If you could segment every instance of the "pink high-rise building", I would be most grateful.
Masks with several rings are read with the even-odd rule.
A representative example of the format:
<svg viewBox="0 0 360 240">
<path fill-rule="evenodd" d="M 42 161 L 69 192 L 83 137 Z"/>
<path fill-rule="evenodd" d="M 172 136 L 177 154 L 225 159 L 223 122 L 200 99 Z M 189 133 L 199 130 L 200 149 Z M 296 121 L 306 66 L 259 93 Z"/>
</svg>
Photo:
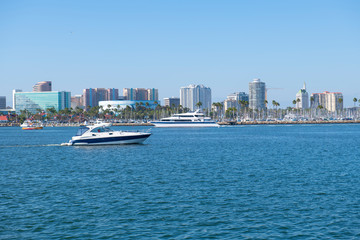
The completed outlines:
<svg viewBox="0 0 360 240">
<path fill-rule="evenodd" d="M 39 92 L 52 91 L 52 85 L 51 81 L 41 81 L 43 82 L 39 82 L 33 86 L 33 92 Z"/>
<path fill-rule="evenodd" d="M 108 89 L 102 88 L 88 88 L 90 89 L 85 89 L 83 90 L 82 103 L 85 107 L 85 108 L 89 106 L 90 107 L 98 106 L 99 101 L 117 100 L 118 98 L 118 89 L 112 88 Z"/>
<path fill-rule="evenodd" d="M 108 90 L 107 88 L 107 93 L 106 100 L 118 100 L 119 96 L 119 90 L 114 88 L 109 88 Z"/>
</svg>

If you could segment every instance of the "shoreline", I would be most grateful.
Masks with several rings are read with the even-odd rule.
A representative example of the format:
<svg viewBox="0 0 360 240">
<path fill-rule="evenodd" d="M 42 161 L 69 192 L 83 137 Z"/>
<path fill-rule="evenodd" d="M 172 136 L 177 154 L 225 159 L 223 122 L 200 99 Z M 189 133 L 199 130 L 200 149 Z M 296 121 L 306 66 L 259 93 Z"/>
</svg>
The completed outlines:
<svg viewBox="0 0 360 240">
<path fill-rule="evenodd" d="M 353 124 L 360 123 L 360 120 L 336 120 L 332 121 L 272 121 L 268 122 L 264 121 L 257 121 L 237 122 L 221 122 L 217 123 L 220 125 L 224 125 L 228 126 L 233 125 L 287 125 L 316 124 L 345 124 L 343 123 L 349 124 Z"/>
<path fill-rule="evenodd" d="M 291 125 L 312 124 L 355 124 L 360 123 L 360 120 L 335 120 L 333 121 L 273 121 L 269 122 L 261 121 L 257 121 L 235 122 L 236 121 L 228 122 L 219 122 L 217 123 L 221 126 L 227 126 L 248 125 Z M 132 126 L 130 127 L 137 126 L 154 126 L 154 124 L 148 123 L 114 123 L 111 125 L 116 126 Z M 46 126 L 46 125 L 43 127 L 78 127 L 82 124 L 59 124 Z M 1 122 L 0 127 L 20 127 L 20 124 L 16 123 L 2 123 Z"/>
</svg>

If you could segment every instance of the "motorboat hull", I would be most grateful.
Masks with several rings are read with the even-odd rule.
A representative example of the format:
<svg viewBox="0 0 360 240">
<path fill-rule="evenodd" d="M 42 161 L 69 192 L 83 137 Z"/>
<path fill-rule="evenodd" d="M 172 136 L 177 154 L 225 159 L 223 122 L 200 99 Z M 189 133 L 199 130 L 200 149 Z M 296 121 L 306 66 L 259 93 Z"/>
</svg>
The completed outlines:
<svg viewBox="0 0 360 240">
<path fill-rule="evenodd" d="M 131 136 L 120 136 L 108 137 L 90 138 L 74 139 L 72 140 L 68 143 L 65 145 L 72 146 L 81 146 L 102 145 L 112 145 L 133 144 L 137 144 L 142 143 L 152 134 L 148 133 L 144 133 L 140 134 Z"/>
<path fill-rule="evenodd" d="M 219 127 L 219 125 L 217 123 L 213 122 L 186 122 L 168 121 L 159 121 L 155 122 L 151 122 L 155 127 L 162 128 L 188 128 L 205 127 Z"/>
<path fill-rule="evenodd" d="M 22 130 L 39 130 L 43 129 L 43 127 L 22 127 Z"/>
</svg>

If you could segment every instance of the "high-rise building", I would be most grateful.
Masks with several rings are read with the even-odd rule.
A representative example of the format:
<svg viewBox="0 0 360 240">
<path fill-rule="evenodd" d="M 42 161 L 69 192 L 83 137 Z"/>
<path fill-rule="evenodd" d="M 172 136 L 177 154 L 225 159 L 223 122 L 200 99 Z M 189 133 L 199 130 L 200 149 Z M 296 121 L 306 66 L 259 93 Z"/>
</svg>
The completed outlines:
<svg viewBox="0 0 360 240">
<path fill-rule="evenodd" d="M 98 106 L 98 102 L 100 101 L 104 101 L 108 100 L 107 98 L 108 92 L 107 94 L 107 89 L 103 88 L 96 88 L 94 89 L 96 93 L 96 106 Z"/>
<path fill-rule="evenodd" d="M 242 107 L 242 104 L 240 104 L 240 101 L 249 101 L 249 95 L 244 92 L 236 92 L 227 96 L 227 98 L 224 102 L 224 108 L 225 112 L 228 108 L 236 107 L 234 108 L 239 109 Z"/>
<path fill-rule="evenodd" d="M 136 98 L 135 94 L 136 94 L 135 90 L 132 88 L 123 88 L 123 95 L 126 101 L 127 100 L 131 100 L 131 101 L 135 99 Z"/>
<path fill-rule="evenodd" d="M 43 82 L 39 82 L 33 86 L 33 92 L 39 92 L 52 91 L 52 85 L 51 81 L 41 81 Z"/>
<path fill-rule="evenodd" d="M 152 101 L 157 101 L 159 100 L 158 93 L 158 89 L 153 88 L 151 89 L 147 89 L 147 99 L 145 100 Z"/>
<path fill-rule="evenodd" d="M 83 92 L 82 98 L 82 103 L 85 108 L 90 107 L 94 107 L 99 105 L 99 101 L 118 100 L 119 96 L 118 95 L 118 89 L 112 88 L 107 89 L 103 88 L 90 88 L 88 89 L 84 89 Z"/>
<path fill-rule="evenodd" d="M 343 108 L 343 97 L 342 93 L 338 92 L 330 92 L 326 91 L 322 93 L 313 93 L 311 96 L 311 108 L 318 108 L 320 105 L 325 109 L 331 112 L 334 112 L 338 110 L 342 110 Z"/>
<path fill-rule="evenodd" d="M 6 96 L 0 96 L 0 109 L 6 109 Z"/>
<path fill-rule="evenodd" d="M 170 98 L 164 98 L 164 106 L 175 107 L 175 108 L 179 107 L 180 103 L 180 98 L 172 97 Z"/>
<path fill-rule="evenodd" d="M 152 88 L 153 89 L 137 88 L 124 88 L 123 90 L 123 94 L 126 100 L 135 101 L 157 101 L 159 100 L 158 95 L 158 89 Z"/>
<path fill-rule="evenodd" d="M 303 88 L 299 90 L 299 91 L 296 95 L 296 108 L 299 109 L 308 109 L 309 107 L 309 96 L 306 90 L 306 85 L 304 82 Z"/>
<path fill-rule="evenodd" d="M 22 92 L 22 90 L 18 89 L 14 89 L 12 92 L 13 100 L 13 104 L 12 109 L 15 110 L 16 101 L 15 94 L 15 93 L 20 92 Z"/>
<path fill-rule="evenodd" d="M 181 87 L 180 92 L 180 103 L 184 108 L 188 108 L 192 111 L 193 111 L 199 108 L 197 104 L 201 102 L 200 110 L 201 109 L 206 109 L 211 110 L 211 89 L 202 85 L 195 85 L 193 84 L 186 87 Z"/>
<path fill-rule="evenodd" d="M 87 89 L 84 89 L 82 94 L 83 98 L 82 103 L 85 107 L 86 108 L 90 107 L 94 107 L 98 105 L 98 103 L 96 97 L 96 93 L 95 89 L 91 88 Z"/>
<path fill-rule="evenodd" d="M 71 108 L 73 109 L 77 108 L 75 107 L 82 108 L 83 106 L 82 99 L 83 99 L 81 95 L 74 95 L 76 96 L 71 96 Z"/>
<path fill-rule="evenodd" d="M 114 88 L 109 88 L 108 90 L 107 88 L 107 93 L 106 100 L 118 100 L 119 98 L 119 90 Z"/>
<path fill-rule="evenodd" d="M 266 97 L 266 87 L 265 83 L 260 81 L 260 79 L 254 79 L 252 83 L 251 81 L 249 84 L 249 107 L 252 109 L 265 109 L 266 107 L 265 103 Z"/>
<path fill-rule="evenodd" d="M 27 110 L 32 113 L 36 113 L 39 108 L 44 111 L 49 108 L 55 108 L 57 111 L 72 107 L 71 106 L 71 93 L 63 91 L 52 91 L 50 92 L 14 92 L 15 106 L 16 113 L 19 114 L 21 110 Z"/>
</svg>

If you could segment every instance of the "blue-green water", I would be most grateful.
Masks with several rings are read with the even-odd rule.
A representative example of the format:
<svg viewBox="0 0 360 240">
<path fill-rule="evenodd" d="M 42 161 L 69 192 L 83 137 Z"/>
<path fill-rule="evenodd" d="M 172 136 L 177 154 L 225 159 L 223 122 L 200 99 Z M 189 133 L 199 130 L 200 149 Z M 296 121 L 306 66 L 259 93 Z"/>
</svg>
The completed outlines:
<svg viewBox="0 0 360 240">
<path fill-rule="evenodd" d="M 360 125 L 341 125 L 248 126 L 201 129 L 152 129 L 153 135 L 142 145 L 90 147 L 62 147 L 58 144 L 69 140 L 76 132 L 76 128 L 46 128 L 41 131 L 23 131 L 18 128 L 0 128 L 0 239 L 212 239 L 360 239 Z"/>
</svg>

